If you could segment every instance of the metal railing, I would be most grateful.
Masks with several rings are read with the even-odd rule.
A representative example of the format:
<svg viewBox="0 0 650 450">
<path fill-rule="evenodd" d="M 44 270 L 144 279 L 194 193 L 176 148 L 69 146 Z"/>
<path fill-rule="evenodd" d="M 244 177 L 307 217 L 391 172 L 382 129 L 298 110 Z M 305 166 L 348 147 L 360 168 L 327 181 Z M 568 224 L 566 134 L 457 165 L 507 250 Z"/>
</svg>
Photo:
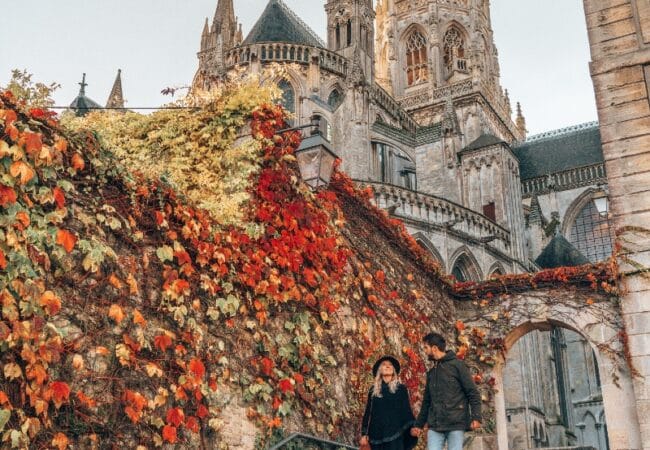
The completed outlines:
<svg viewBox="0 0 650 450">
<path fill-rule="evenodd" d="M 301 433 L 295 433 L 284 439 L 266 450 L 358 450 L 358 447 L 351 446 L 346 444 L 336 442 Z"/>
</svg>

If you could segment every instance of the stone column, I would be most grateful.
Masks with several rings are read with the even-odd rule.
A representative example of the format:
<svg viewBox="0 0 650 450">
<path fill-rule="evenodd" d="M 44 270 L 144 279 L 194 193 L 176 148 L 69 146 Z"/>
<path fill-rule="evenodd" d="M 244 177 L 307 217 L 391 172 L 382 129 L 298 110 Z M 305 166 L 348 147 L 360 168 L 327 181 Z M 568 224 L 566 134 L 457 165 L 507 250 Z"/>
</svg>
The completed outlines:
<svg viewBox="0 0 650 450">
<path fill-rule="evenodd" d="M 595 89 L 610 195 L 611 222 L 615 229 L 626 227 L 650 228 L 650 69 L 650 0 L 584 0 L 592 59 L 591 72 Z M 627 272 L 625 293 L 622 297 L 622 307 L 629 340 L 629 348 L 633 365 L 640 375 L 634 382 L 635 401 L 640 428 L 641 449 L 650 449 L 650 281 L 647 274 L 638 270 L 643 267 L 650 267 L 650 234 L 645 232 L 629 232 L 622 243 L 632 251 L 626 257 L 636 261 L 637 265 L 628 265 L 622 258 L 622 271 Z M 612 448 L 621 448 L 626 444 L 615 442 Z M 606 412 L 608 421 L 612 415 Z M 616 440 L 610 434 L 610 441 Z"/>
</svg>

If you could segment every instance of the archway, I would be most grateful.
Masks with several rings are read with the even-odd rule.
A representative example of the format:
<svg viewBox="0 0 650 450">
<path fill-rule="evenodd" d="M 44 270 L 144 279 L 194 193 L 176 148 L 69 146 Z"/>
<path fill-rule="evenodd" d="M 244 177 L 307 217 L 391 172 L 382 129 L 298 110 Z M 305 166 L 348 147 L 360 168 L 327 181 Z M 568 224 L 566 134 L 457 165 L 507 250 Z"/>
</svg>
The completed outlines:
<svg viewBox="0 0 650 450">
<path fill-rule="evenodd" d="M 585 308 L 585 302 L 592 298 L 593 292 L 578 293 L 565 291 L 561 289 L 515 295 L 502 299 L 485 308 L 476 311 L 476 317 L 467 321 L 468 326 L 477 326 L 491 331 L 498 330 L 498 337 L 493 334 L 492 338 L 502 339 L 503 351 L 491 371 L 494 382 L 494 416 L 499 450 L 509 449 L 508 434 L 508 419 L 505 390 L 511 388 L 504 379 L 507 357 L 521 338 L 532 332 L 550 332 L 556 329 L 568 330 L 579 335 L 586 344 L 599 370 L 598 377 L 602 394 L 602 405 L 610 448 L 640 448 L 640 436 L 631 375 L 625 360 L 621 341 L 618 337 L 622 324 L 622 319 L 616 305 L 608 299 L 601 299 Z M 491 322 L 489 316 L 502 318 L 498 326 Z"/>
<path fill-rule="evenodd" d="M 450 274 L 454 276 L 458 282 L 477 281 L 483 280 L 483 277 L 479 265 L 476 259 L 472 254 L 469 249 L 464 246 L 455 252 L 450 261 Z"/>
</svg>

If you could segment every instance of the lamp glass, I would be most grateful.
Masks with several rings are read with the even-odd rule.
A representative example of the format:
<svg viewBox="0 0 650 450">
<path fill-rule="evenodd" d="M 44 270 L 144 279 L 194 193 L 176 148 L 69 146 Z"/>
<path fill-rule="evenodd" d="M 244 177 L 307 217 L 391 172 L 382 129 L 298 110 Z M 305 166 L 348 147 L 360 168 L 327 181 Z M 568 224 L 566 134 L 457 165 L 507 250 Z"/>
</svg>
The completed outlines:
<svg viewBox="0 0 650 450">
<path fill-rule="evenodd" d="M 594 198 L 594 203 L 599 213 L 602 217 L 606 216 L 608 212 L 608 201 L 607 197 L 603 196 L 603 197 Z"/>
<path fill-rule="evenodd" d="M 302 178 L 306 182 L 310 184 L 314 180 L 318 178 L 319 175 L 321 147 L 320 146 L 300 151 L 296 153 L 296 158 L 297 158 Z"/>
</svg>

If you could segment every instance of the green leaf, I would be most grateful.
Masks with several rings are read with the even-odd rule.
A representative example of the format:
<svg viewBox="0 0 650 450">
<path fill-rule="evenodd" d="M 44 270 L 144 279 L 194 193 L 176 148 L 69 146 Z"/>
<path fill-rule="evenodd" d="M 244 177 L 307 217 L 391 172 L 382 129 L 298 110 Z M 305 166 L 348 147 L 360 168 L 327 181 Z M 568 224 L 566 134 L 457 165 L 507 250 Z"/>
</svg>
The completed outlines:
<svg viewBox="0 0 650 450">
<path fill-rule="evenodd" d="M 172 247 L 168 246 L 164 246 L 157 249 L 156 253 L 159 259 L 163 262 L 168 261 L 172 261 L 173 259 L 173 252 L 174 254 Z"/>
<path fill-rule="evenodd" d="M 2 432 L 11 415 L 10 411 L 5 409 L 1 409 L 3 410 L 0 410 L 0 432 Z"/>
</svg>

